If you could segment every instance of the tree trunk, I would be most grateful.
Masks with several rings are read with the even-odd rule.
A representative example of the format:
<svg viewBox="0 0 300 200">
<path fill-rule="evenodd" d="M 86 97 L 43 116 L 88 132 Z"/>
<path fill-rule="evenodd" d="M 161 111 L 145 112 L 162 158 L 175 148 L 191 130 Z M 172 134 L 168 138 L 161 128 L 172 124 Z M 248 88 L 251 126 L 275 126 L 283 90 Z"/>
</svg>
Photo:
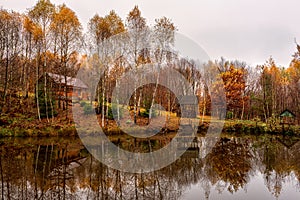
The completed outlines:
<svg viewBox="0 0 300 200">
<path fill-rule="evenodd" d="M 68 99 L 69 101 L 68 96 L 68 89 L 67 74 L 67 56 L 65 52 L 64 55 L 63 61 L 64 71 L 64 76 L 65 84 L 64 91 L 65 95 L 66 115 L 66 119 L 68 119 Z"/>
<path fill-rule="evenodd" d="M 9 60 L 9 48 L 8 43 L 9 39 L 8 41 L 8 37 L 7 35 L 7 39 L 6 43 L 7 41 L 6 50 L 6 54 L 5 69 L 5 79 L 4 90 L 2 99 L 3 103 L 4 106 L 6 102 L 6 98 L 8 86 L 8 76 Z"/>
<path fill-rule="evenodd" d="M 105 125 L 105 74 L 104 72 L 104 76 L 102 80 L 102 107 L 101 111 L 102 111 L 101 117 L 102 121 L 101 119 L 102 127 L 106 126 Z"/>
<path fill-rule="evenodd" d="M 153 91 L 151 104 L 149 112 L 149 123 L 150 123 L 152 116 L 152 110 L 154 103 L 157 90 L 158 86 L 158 84 L 160 76 L 160 67 L 158 73 L 157 77 L 154 91 Z"/>
<path fill-rule="evenodd" d="M 36 98 L 37 112 L 39 121 L 41 121 L 40 109 L 39 100 L 39 93 L 38 95 L 39 89 L 39 53 L 38 56 L 36 63 L 36 83 L 35 94 Z"/>
<path fill-rule="evenodd" d="M 242 110 L 241 119 L 242 121 L 244 116 L 245 103 L 243 98 Z"/>
</svg>

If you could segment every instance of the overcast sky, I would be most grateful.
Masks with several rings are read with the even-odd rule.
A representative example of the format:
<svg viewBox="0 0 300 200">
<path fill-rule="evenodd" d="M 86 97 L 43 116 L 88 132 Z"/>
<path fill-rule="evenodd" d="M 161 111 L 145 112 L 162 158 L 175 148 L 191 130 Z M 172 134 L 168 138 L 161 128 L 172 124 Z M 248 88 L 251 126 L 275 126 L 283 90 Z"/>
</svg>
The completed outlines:
<svg viewBox="0 0 300 200">
<path fill-rule="evenodd" d="M 143 15 L 147 20 L 148 24 L 153 25 L 155 19 L 164 16 L 171 18 L 174 23 L 178 28 L 179 32 L 189 37 L 196 42 L 207 52 L 211 59 L 217 59 L 222 56 L 228 59 L 232 60 L 236 59 L 244 61 L 251 65 L 260 64 L 264 63 L 271 55 L 279 65 L 288 66 L 296 49 L 294 39 L 297 38 L 300 44 L 300 1 L 298 0 L 237 0 L 52 0 L 53 3 L 57 5 L 64 3 L 76 12 L 84 28 L 91 17 L 96 13 L 104 16 L 112 9 L 116 11 L 124 21 L 129 11 L 137 4 Z M 36 0 L 0 0 L 0 5 L 4 8 L 22 12 L 34 6 Z"/>
</svg>

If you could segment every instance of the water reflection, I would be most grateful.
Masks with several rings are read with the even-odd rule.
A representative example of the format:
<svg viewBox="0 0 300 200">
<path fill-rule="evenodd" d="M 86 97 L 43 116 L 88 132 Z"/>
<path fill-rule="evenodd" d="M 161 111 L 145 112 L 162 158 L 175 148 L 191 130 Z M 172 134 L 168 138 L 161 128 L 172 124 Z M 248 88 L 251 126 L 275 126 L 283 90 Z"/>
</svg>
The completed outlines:
<svg viewBox="0 0 300 200">
<path fill-rule="evenodd" d="M 239 199 L 239 191 L 244 191 L 250 196 L 261 191 L 267 190 L 273 199 L 280 198 L 283 188 L 283 184 L 291 184 L 289 195 L 281 198 L 296 199 L 300 198 L 300 156 L 299 151 L 300 143 L 297 139 L 268 137 L 254 138 L 205 138 L 198 137 L 199 146 L 188 151 L 179 159 L 171 165 L 153 173 L 137 174 L 125 173 L 109 168 L 95 160 L 82 145 L 79 139 L 4 139 L 0 141 L 0 159 L 1 199 L 126 199 L 185 199 L 189 197 L 193 199 L 215 199 L 218 193 L 218 199 L 231 199 L 235 197 Z M 142 141 L 134 145 L 148 152 L 147 143 L 157 147 L 165 142 L 159 141 L 148 142 Z M 258 181 L 261 177 L 265 185 L 255 190 L 247 191 L 249 183 Z M 208 155 L 202 159 L 201 155 L 210 144 L 214 144 L 214 140 L 218 140 Z M 194 193 L 201 193 L 202 197 L 192 195 Z M 125 148 L 126 144 L 121 141 L 117 141 Z M 228 197 L 228 193 L 233 195 Z"/>
</svg>

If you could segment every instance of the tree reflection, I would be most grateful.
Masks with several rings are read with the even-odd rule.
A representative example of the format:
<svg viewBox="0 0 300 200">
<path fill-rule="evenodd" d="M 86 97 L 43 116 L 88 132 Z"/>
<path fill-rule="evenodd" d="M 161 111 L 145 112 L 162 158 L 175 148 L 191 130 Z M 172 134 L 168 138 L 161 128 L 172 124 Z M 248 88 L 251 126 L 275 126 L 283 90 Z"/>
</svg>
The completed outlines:
<svg viewBox="0 0 300 200">
<path fill-rule="evenodd" d="M 282 137 L 284 138 L 276 137 L 277 138 L 271 137 L 267 137 L 257 141 L 257 145 L 260 147 L 261 151 L 259 158 L 262 166 L 265 166 L 261 170 L 264 176 L 265 183 L 268 189 L 275 197 L 279 197 L 282 190 L 282 187 L 287 178 L 295 173 L 299 182 L 300 157 L 299 152 L 300 142 L 298 142 L 298 139 L 288 138 Z"/>
<path fill-rule="evenodd" d="M 245 186 L 249 180 L 249 173 L 252 168 L 252 164 L 253 156 L 250 150 L 248 141 L 240 141 L 236 138 L 233 139 L 221 138 L 219 142 L 215 146 L 212 151 L 207 157 L 207 165 L 206 172 L 210 181 L 214 184 L 217 182 L 223 181 L 228 190 L 232 193 L 237 191 Z"/>
<path fill-rule="evenodd" d="M 233 193 L 245 187 L 255 173 L 259 170 L 264 176 L 266 187 L 278 198 L 284 181 L 293 175 L 300 180 L 300 165 L 299 144 L 297 143 L 289 149 L 273 138 L 246 139 L 238 138 L 219 140 L 205 159 L 200 159 L 201 152 L 197 151 L 188 152 L 169 166 L 151 173 L 135 174 L 121 172 L 107 167 L 93 158 L 78 141 L 73 139 L 60 141 L 30 141 L 30 143 L 15 141 L 3 141 L 0 150 L 0 159 L 1 199 L 102 199 L 173 199 L 180 199 L 183 193 L 193 184 L 200 183 L 205 191 L 205 196 L 208 200 L 213 185 L 221 192 L 227 190 Z M 204 138 L 199 138 L 203 143 Z"/>
</svg>

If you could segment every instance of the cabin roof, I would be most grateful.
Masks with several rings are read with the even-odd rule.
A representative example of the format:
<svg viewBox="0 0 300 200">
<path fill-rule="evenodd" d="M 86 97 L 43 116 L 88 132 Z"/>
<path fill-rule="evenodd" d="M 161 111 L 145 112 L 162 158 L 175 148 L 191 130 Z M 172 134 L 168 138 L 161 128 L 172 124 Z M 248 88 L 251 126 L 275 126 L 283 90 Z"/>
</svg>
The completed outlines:
<svg viewBox="0 0 300 200">
<path fill-rule="evenodd" d="M 83 88 L 84 89 L 88 88 L 86 84 L 81 81 L 80 79 L 67 76 L 67 86 L 71 86 L 79 88 Z M 65 84 L 65 79 L 63 75 L 55 74 L 51 73 L 47 73 L 48 76 L 53 79 L 53 81 L 59 84 L 59 83 L 61 84 Z"/>
<path fill-rule="evenodd" d="M 180 96 L 179 99 L 179 103 L 182 105 L 197 105 L 198 99 L 197 101 L 197 97 L 193 95 L 188 95 L 184 96 Z"/>
<path fill-rule="evenodd" d="M 281 114 L 280 112 L 280 117 L 292 117 L 290 118 L 295 117 L 297 116 L 289 110 L 288 109 L 284 110 Z"/>
</svg>

